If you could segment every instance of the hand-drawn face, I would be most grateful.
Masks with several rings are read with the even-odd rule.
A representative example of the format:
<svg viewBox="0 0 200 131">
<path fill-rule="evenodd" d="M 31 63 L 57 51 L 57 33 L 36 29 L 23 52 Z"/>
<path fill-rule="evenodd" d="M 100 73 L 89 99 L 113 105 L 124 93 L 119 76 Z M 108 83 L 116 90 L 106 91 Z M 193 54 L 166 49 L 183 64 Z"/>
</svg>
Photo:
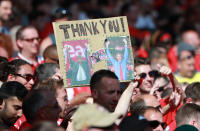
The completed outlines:
<svg viewBox="0 0 200 131">
<path fill-rule="evenodd" d="M 118 53 L 116 56 L 117 61 L 120 62 L 121 62 L 122 58 L 121 54 Z"/>
<path fill-rule="evenodd" d="M 77 57 L 77 61 L 80 65 L 82 63 L 83 59 L 80 55 L 78 56 Z"/>
</svg>

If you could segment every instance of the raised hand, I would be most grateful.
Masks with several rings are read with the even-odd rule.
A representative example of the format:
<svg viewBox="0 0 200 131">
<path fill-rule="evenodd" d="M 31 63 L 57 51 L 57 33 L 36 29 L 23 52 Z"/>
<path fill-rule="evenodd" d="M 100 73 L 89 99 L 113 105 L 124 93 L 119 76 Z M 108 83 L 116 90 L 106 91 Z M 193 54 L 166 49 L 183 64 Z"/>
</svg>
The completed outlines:
<svg viewBox="0 0 200 131">
<path fill-rule="evenodd" d="M 172 92 L 172 96 L 171 94 L 169 102 L 170 108 L 176 108 L 179 104 L 181 101 L 181 95 L 177 92 Z"/>
<path fill-rule="evenodd" d="M 107 40 L 105 44 L 106 46 L 107 47 L 108 47 L 110 43 L 111 42 Z"/>
<path fill-rule="evenodd" d="M 159 63 L 157 66 L 159 70 L 159 73 L 160 71 L 161 75 L 166 76 L 168 76 L 172 74 L 172 71 L 169 67 L 165 66 L 161 66 Z"/>
<path fill-rule="evenodd" d="M 123 39 L 123 41 L 125 44 L 126 46 L 127 44 L 127 40 L 125 39 Z"/>
</svg>

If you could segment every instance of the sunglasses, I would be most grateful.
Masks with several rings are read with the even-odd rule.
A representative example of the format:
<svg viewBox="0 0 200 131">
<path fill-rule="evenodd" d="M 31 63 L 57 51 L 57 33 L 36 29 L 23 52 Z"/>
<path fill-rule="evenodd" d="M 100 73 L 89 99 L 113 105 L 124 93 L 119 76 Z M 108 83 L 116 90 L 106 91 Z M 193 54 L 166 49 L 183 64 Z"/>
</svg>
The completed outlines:
<svg viewBox="0 0 200 131">
<path fill-rule="evenodd" d="M 159 72 L 155 70 L 151 70 L 153 71 L 148 72 L 148 74 L 150 77 L 154 77 L 159 76 Z M 138 75 L 141 76 L 139 77 L 145 79 L 147 77 L 147 73 L 142 73 Z"/>
<path fill-rule="evenodd" d="M 34 42 L 34 40 L 40 41 L 41 39 L 38 37 L 34 37 L 36 38 L 27 38 L 21 39 L 28 42 Z"/>
<path fill-rule="evenodd" d="M 160 123 L 160 124 L 164 130 L 167 126 L 168 125 L 164 122 Z"/>
<path fill-rule="evenodd" d="M 33 75 L 29 74 L 22 74 L 24 75 L 20 74 L 14 74 L 14 75 L 24 78 L 28 83 L 31 79 L 35 80 L 35 77 Z"/>
<path fill-rule="evenodd" d="M 165 90 L 164 89 L 169 83 L 169 81 L 167 81 L 164 85 L 159 87 L 157 91 L 161 92 Z"/>
</svg>

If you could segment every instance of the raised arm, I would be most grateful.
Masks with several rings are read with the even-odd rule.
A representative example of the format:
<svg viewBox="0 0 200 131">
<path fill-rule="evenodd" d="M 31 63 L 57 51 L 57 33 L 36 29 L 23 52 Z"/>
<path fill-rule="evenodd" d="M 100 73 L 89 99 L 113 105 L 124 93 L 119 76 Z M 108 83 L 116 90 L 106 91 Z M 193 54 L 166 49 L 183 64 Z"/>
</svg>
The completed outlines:
<svg viewBox="0 0 200 131">
<path fill-rule="evenodd" d="M 127 88 L 126 89 L 121 96 L 115 109 L 114 113 L 117 113 L 122 115 L 125 116 L 128 110 L 129 105 L 133 94 L 133 90 L 137 87 L 138 83 L 137 81 L 135 82 L 131 82 Z"/>
<path fill-rule="evenodd" d="M 105 46 L 106 44 L 106 52 L 108 57 L 111 61 L 113 64 L 115 61 L 115 60 L 112 56 L 110 52 L 108 47 L 110 43 L 110 41 L 106 41 Z"/>
<path fill-rule="evenodd" d="M 124 59 L 127 60 L 128 56 L 128 45 L 126 44 L 128 44 L 126 39 L 123 39 L 124 45 L 125 43 L 124 48 L 125 48 L 124 55 Z"/>
</svg>

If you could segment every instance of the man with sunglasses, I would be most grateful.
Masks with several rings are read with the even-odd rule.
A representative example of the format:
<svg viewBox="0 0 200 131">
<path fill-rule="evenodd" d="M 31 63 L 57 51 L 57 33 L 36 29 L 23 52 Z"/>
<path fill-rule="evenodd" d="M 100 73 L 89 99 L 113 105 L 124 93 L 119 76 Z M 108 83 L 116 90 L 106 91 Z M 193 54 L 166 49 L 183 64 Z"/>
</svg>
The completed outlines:
<svg viewBox="0 0 200 131">
<path fill-rule="evenodd" d="M 27 90 L 31 90 L 34 83 L 34 79 L 33 70 L 30 64 L 23 60 L 19 59 L 15 59 L 15 60 L 9 62 L 6 67 L 4 71 L 4 78 L 3 82 L 10 81 L 17 81 L 24 85 L 25 86 Z"/>
<path fill-rule="evenodd" d="M 38 55 L 39 51 L 39 47 L 40 39 L 39 34 L 37 30 L 34 26 L 28 25 L 29 26 L 24 26 L 19 29 L 16 34 L 16 42 L 19 49 L 19 52 L 17 57 L 18 59 L 22 59 L 26 61 L 34 67 L 35 67 L 39 64 L 43 63 L 43 57 L 42 57 Z"/>
<path fill-rule="evenodd" d="M 151 66 L 150 65 L 150 61 L 147 59 L 137 57 L 137 58 L 134 59 L 135 69 L 135 73 L 136 71 L 137 75 L 139 75 L 141 79 L 139 87 L 141 95 L 142 94 L 149 94 L 150 91 L 153 85 L 154 79 L 154 77 L 159 73 L 156 71 L 152 70 Z"/>
<path fill-rule="evenodd" d="M 175 76 L 179 83 L 187 83 L 189 84 L 195 82 L 200 82 L 200 73 L 196 71 L 195 70 L 195 58 L 194 60 L 195 52 L 194 54 L 195 49 L 190 45 L 186 43 L 180 43 L 178 46 L 178 70 Z"/>
</svg>

